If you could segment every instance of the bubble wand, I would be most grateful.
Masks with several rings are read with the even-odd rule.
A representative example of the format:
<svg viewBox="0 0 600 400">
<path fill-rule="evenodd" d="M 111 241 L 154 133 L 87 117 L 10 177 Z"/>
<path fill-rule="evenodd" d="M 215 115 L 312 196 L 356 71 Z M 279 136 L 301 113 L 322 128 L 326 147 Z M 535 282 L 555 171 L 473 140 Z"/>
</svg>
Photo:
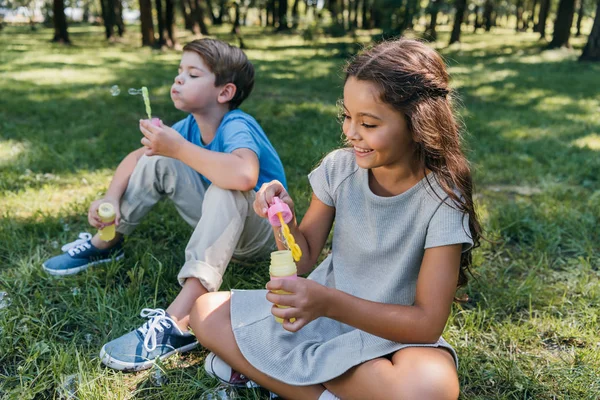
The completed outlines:
<svg viewBox="0 0 600 400">
<path fill-rule="evenodd" d="M 128 93 L 131 95 L 137 95 L 141 94 L 145 105 L 145 110 L 149 119 L 154 126 L 160 126 L 160 120 L 157 118 L 152 118 L 151 108 L 150 103 L 148 88 L 144 86 L 140 89 L 129 88 Z"/>
<path fill-rule="evenodd" d="M 273 197 L 273 204 L 269 207 L 267 212 L 269 221 L 272 226 L 281 226 L 281 229 L 286 247 L 291 251 L 294 261 L 298 262 L 302 255 L 301 247 L 296 243 L 294 238 L 291 234 L 290 230 L 287 224 L 293 217 L 289 206 L 277 197 Z"/>
</svg>

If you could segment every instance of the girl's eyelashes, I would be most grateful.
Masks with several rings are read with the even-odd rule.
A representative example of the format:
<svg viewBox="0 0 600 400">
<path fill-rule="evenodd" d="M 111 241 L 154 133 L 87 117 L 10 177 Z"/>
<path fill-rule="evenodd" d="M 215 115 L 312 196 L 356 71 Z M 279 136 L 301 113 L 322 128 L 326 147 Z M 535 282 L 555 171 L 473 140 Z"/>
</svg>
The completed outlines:
<svg viewBox="0 0 600 400">
<path fill-rule="evenodd" d="M 362 122 L 361 125 L 362 126 L 368 129 L 371 129 L 376 127 L 376 125 L 373 125 Z M 351 118 L 349 115 L 344 113 L 343 115 L 342 113 L 342 119 L 345 120 L 350 120 Z"/>
</svg>

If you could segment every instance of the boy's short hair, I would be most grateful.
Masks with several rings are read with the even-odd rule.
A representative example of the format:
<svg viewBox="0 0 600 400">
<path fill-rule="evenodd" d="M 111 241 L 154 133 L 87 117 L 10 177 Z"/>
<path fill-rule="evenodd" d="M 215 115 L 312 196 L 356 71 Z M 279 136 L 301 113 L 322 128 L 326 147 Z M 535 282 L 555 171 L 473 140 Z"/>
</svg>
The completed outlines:
<svg viewBox="0 0 600 400">
<path fill-rule="evenodd" d="M 204 38 L 190 42 L 184 46 L 183 51 L 188 51 L 197 53 L 203 60 L 215 76 L 215 86 L 220 86 L 229 83 L 233 83 L 236 87 L 236 93 L 229 103 L 230 109 L 236 109 L 247 98 L 253 89 L 254 81 L 254 68 L 243 51 L 239 48 L 232 46 L 225 42 L 213 39 Z"/>
</svg>

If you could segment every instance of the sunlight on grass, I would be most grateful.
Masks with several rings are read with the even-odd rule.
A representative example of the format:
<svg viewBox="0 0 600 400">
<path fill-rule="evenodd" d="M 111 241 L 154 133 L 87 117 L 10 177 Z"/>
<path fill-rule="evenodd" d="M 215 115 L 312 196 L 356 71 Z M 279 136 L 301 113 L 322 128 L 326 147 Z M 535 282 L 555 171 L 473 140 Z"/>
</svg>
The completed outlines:
<svg viewBox="0 0 600 400">
<path fill-rule="evenodd" d="M 595 133 L 586 136 L 578 139 L 572 142 L 573 145 L 582 148 L 588 148 L 592 150 L 600 150 L 600 135 Z"/>
<path fill-rule="evenodd" d="M 12 140 L 8 140 L 6 141 L 0 141 L 0 166 L 7 165 L 17 161 L 19 157 L 22 157 L 27 151 L 28 147 L 28 143 L 24 142 L 19 142 Z"/>
</svg>

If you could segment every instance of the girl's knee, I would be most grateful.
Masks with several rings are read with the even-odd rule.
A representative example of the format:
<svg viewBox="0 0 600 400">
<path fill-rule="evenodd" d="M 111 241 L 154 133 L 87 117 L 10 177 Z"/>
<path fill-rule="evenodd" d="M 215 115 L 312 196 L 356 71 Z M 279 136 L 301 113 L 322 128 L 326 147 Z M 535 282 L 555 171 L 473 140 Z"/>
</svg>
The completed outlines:
<svg viewBox="0 0 600 400">
<path fill-rule="evenodd" d="M 458 377 L 454 362 L 450 354 L 441 349 L 424 348 L 420 348 L 419 351 L 408 352 L 404 357 L 395 357 L 394 368 L 398 377 L 396 392 L 405 394 L 400 398 L 413 399 L 456 400 L 459 395 L 459 384 Z M 403 351 L 410 349 L 400 350 Z"/>
<path fill-rule="evenodd" d="M 195 302 L 190 312 L 190 317 L 189 324 L 200 343 L 210 348 L 210 343 L 216 338 L 218 341 L 219 331 L 229 323 L 229 292 L 212 292 L 200 296 Z"/>
</svg>

